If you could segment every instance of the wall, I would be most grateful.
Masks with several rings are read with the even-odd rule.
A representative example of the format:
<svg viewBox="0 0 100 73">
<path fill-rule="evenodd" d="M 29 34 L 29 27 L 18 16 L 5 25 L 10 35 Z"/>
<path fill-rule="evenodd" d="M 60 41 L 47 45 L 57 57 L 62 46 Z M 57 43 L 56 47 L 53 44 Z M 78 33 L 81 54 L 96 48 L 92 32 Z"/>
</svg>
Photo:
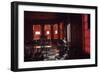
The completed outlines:
<svg viewBox="0 0 100 73">
<path fill-rule="evenodd" d="M 83 40 L 82 36 L 83 38 L 82 31 L 82 19 L 80 14 L 74 14 L 70 15 L 71 19 L 70 17 L 71 25 L 71 50 L 70 48 L 71 53 L 71 57 L 74 58 L 81 58 L 83 56 L 82 53 L 82 46 L 83 48 L 82 43 L 83 45 L 82 40 L 83 42 L 82 38 Z M 76 42 L 77 42 L 77 43 L 76 44 Z"/>
<path fill-rule="evenodd" d="M 10 21 L 11 21 L 10 18 L 11 20 L 10 16 L 11 18 L 10 9 L 10 2 L 15 0 L 1 0 L 0 1 L 0 73 L 12 73 L 10 70 L 10 52 L 11 54 L 10 45 L 11 45 L 10 42 L 10 28 L 11 30 Z M 97 9 L 100 9 L 100 4 L 99 6 L 100 0 L 20 0 L 23 1 L 28 1 L 41 2 L 50 3 L 54 3 L 69 4 L 73 4 L 88 5 L 98 5 L 99 8 Z M 86 68 L 82 68 L 66 69 L 55 70 L 51 70 L 47 71 L 49 70 L 41 71 L 34 71 L 37 73 L 56 73 L 54 72 L 58 73 L 62 73 L 60 72 L 67 73 L 65 72 L 70 73 L 81 73 L 79 72 L 84 73 L 90 72 L 89 73 L 93 72 L 94 73 L 98 73 L 100 72 L 99 69 L 100 71 L 100 66 L 97 67 Z M 99 53 L 97 54 L 100 55 L 100 49 L 98 49 Z M 100 13 L 100 10 L 97 12 Z M 100 37 L 100 34 L 97 36 Z M 30 73 L 33 73 L 31 70 Z M 100 59 L 99 57 L 98 62 Z M 99 16 L 100 16 L 99 13 L 98 16 Z M 100 27 L 100 25 L 97 26 Z M 97 18 L 99 19 L 100 17 Z M 100 20 L 99 22 L 98 25 L 100 22 Z M 100 32 L 100 29 L 98 29 L 99 30 Z M 28 73 L 30 72 L 25 72 Z M 99 38 L 98 40 L 100 40 Z M 99 41 L 98 43 L 100 43 Z M 100 48 L 100 46 L 98 47 Z M 98 64 L 100 65 L 100 63 Z M 16 0 L 17 1 L 19 0 Z"/>
</svg>

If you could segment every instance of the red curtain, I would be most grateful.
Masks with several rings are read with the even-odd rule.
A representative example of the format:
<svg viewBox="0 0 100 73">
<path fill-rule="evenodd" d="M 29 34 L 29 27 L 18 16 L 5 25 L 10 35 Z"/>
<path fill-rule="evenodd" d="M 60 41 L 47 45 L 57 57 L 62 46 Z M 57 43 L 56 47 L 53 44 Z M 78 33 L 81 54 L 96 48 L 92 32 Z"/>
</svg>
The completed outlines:
<svg viewBox="0 0 100 73">
<path fill-rule="evenodd" d="M 90 54 L 90 33 L 89 24 L 90 26 L 89 21 L 89 15 L 85 14 L 83 15 L 82 16 L 82 25 L 83 29 L 82 27 L 83 33 L 83 49 L 85 53 Z"/>
</svg>

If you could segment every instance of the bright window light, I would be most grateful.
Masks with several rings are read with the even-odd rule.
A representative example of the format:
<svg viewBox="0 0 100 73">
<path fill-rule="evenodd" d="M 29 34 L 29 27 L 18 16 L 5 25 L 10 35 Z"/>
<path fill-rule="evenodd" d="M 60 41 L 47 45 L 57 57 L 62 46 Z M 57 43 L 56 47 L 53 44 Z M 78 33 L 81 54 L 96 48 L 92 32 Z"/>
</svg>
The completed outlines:
<svg viewBox="0 0 100 73">
<path fill-rule="evenodd" d="M 48 32 L 47 30 L 46 34 L 50 34 L 49 30 Z"/>
<path fill-rule="evenodd" d="M 69 23 L 67 26 L 67 41 L 70 42 L 71 40 L 71 28 Z"/>
<path fill-rule="evenodd" d="M 59 31 L 55 30 L 55 34 L 59 33 L 57 32 Z"/>
<path fill-rule="evenodd" d="M 36 35 L 40 35 L 40 31 L 36 31 L 35 33 Z"/>
</svg>

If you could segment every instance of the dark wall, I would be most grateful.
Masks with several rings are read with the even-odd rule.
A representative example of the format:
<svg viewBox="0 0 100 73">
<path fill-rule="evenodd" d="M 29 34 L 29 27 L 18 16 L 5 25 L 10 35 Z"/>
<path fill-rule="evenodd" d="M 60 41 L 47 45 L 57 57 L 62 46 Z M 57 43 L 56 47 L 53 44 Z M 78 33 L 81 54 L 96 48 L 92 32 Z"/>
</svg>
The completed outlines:
<svg viewBox="0 0 100 73">
<path fill-rule="evenodd" d="M 28 43 L 30 43 L 31 42 L 33 37 L 32 34 L 32 19 L 28 14 L 24 12 L 24 40 L 25 44 Z"/>
<path fill-rule="evenodd" d="M 82 46 L 83 48 L 82 43 L 82 20 L 81 15 L 76 14 L 72 14 L 70 15 L 71 25 L 71 50 L 70 48 L 71 54 L 71 58 L 81 58 L 82 54 Z"/>
</svg>

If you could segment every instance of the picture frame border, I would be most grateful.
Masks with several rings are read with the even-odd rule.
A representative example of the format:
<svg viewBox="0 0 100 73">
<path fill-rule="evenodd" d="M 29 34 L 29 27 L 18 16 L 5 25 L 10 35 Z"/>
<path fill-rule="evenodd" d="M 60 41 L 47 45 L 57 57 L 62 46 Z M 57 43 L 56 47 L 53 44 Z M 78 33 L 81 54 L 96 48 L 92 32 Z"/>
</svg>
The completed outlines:
<svg viewBox="0 0 100 73">
<path fill-rule="evenodd" d="M 11 2 L 11 71 L 16 71 L 14 72 L 19 71 L 26 71 L 39 70 L 43 70 L 58 69 L 73 68 L 89 67 L 93 67 L 97 66 L 97 38 L 98 40 L 97 33 L 97 15 L 98 17 L 97 12 L 97 6 L 90 6 L 76 5 L 61 4 L 55 4 L 47 3 L 43 3 L 29 2 L 25 2 L 13 1 L 15 2 Z M 56 66 L 58 67 L 55 66 L 51 67 L 47 67 L 33 68 L 23 68 L 19 69 L 18 66 L 18 6 L 20 5 L 30 5 L 43 6 L 58 7 L 63 7 L 76 8 L 80 8 L 91 9 L 95 9 L 95 64 L 81 65 L 67 66 Z"/>
</svg>

